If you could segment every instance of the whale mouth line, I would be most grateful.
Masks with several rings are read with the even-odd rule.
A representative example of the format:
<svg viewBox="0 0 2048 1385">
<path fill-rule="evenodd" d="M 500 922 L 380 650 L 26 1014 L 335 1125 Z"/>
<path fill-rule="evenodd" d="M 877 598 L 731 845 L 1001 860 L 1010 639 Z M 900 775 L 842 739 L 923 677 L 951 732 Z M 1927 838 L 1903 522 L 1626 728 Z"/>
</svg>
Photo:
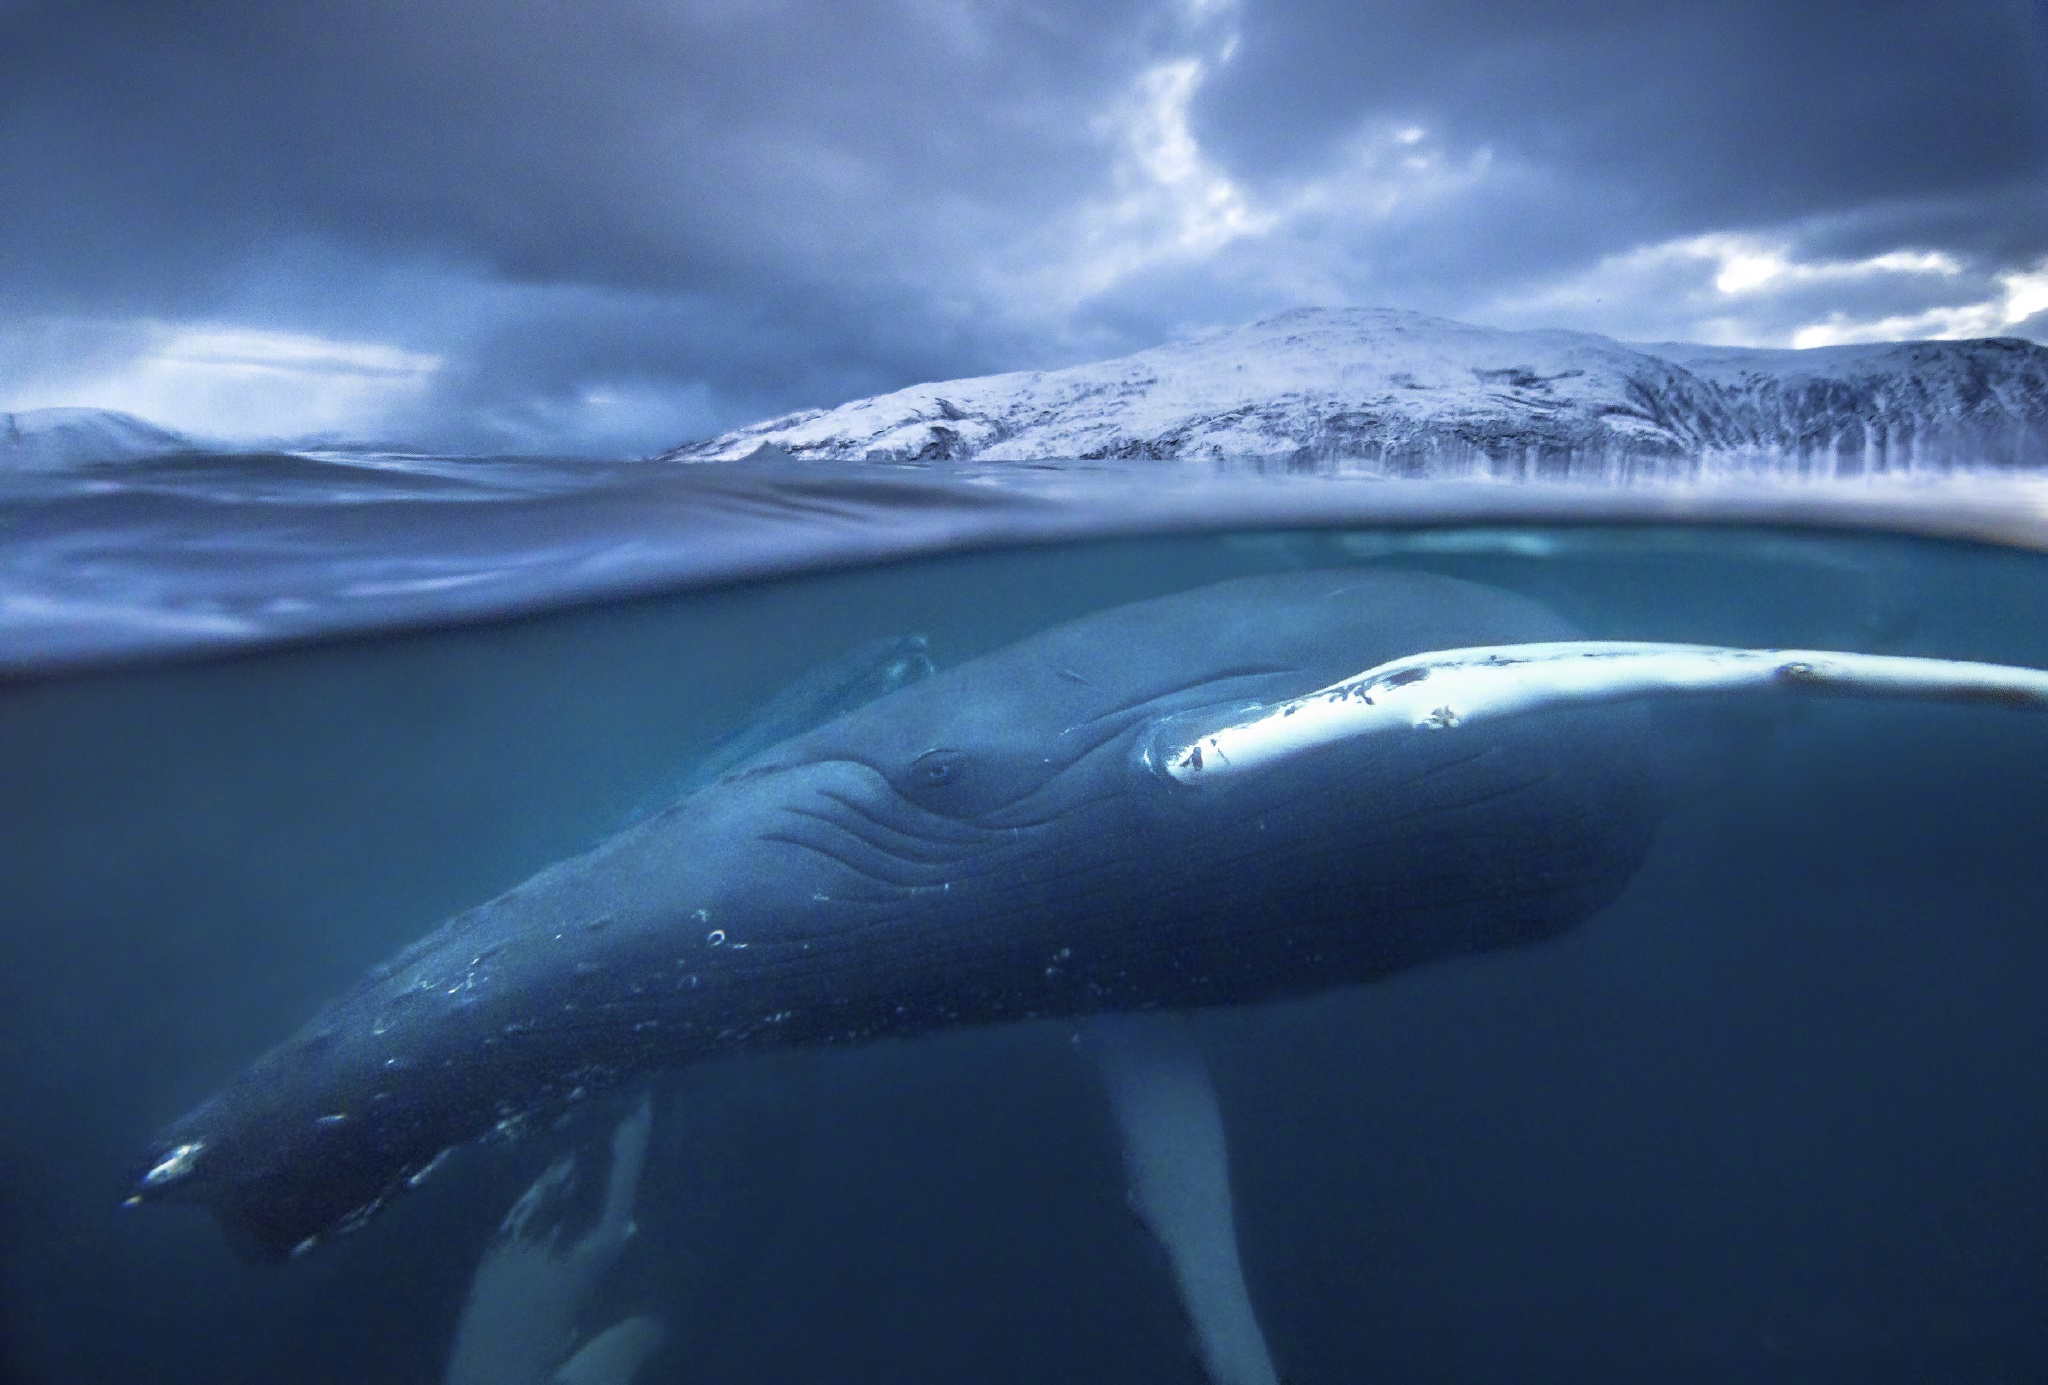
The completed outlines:
<svg viewBox="0 0 2048 1385">
<path fill-rule="evenodd" d="M 807 805 L 796 805 L 785 810 L 794 816 L 836 829 L 873 850 L 907 865 L 942 867 L 974 858 L 987 845 L 983 840 L 948 841 L 932 838 L 895 825 L 866 812 L 855 802 L 837 795 L 828 794 L 822 796 L 842 807 L 843 814 Z"/>
<path fill-rule="evenodd" d="M 916 888 L 925 882 L 914 879 L 893 878 L 855 860 L 851 853 L 798 835 L 794 832 L 772 831 L 760 835 L 759 840 L 798 848 L 833 861 L 843 868 L 873 883 L 899 890 Z M 946 862 L 913 862 L 891 857 L 913 871 L 921 867 L 930 870 L 941 870 Z M 828 819 L 814 817 L 828 826 L 844 828 Z M 849 831 L 848 835 L 863 845 L 872 845 Z"/>
</svg>

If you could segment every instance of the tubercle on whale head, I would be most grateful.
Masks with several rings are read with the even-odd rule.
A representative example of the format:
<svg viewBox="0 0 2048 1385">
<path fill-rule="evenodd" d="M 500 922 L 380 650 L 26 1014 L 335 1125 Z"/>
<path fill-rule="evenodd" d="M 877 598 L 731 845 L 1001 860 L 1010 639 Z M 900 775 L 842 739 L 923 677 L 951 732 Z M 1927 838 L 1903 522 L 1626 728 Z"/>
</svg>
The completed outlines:
<svg viewBox="0 0 2048 1385">
<path fill-rule="evenodd" d="M 136 1180 L 138 1190 L 136 1201 L 146 1195 L 160 1195 L 190 1177 L 206 1147 L 205 1140 L 192 1140 L 172 1146 L 151 1158 Z"/>
</svg>

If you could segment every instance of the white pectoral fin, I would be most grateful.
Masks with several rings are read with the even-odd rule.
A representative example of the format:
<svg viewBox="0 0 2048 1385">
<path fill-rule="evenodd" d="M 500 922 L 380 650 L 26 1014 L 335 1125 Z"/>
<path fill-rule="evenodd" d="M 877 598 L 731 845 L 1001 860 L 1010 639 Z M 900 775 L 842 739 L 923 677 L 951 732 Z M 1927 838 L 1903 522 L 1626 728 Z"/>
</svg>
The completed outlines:
<svg viewBox="0 0 2048 1385">
<path fill-rule="evenodd" d="M 1671 695 L 1771 690 L 1930 701 L 1987 703 L 2048 711 L 2048 671 L 1997 664 L 1813 650 L 1757 650 L 1678 644 L 1584 641 L 1491 646 L 1427 652 L 1392 661 L 1288 702 L 1248 709 L 1226 724 L 1168 735 L 1147 753 L 1154 767 L 1179 782 L 1192 784 L 1226 778 L 1361 736 L 1440 732 L 1541 710 Z"/>
<path fill-rule="evenodd" d="M 645 1362 L 661 1345 L 666 1335 L 660 1323 L 651 1317 L 633 1316 L 620 1322 L 590 1340 L 557 1370 L 553 1378 L 557 1385 L 627 1385 Z"/>
<path fill-rule="evenodd" d="M 615 1128 L 611 1143 L 611 1164 L 607 1181 L 604 1207 L 598 1222 L 577 1246 L 574 1254 L 581 1260 L 607 1266 L 615 1259 L 633 1233 L 632 1210 L 636 1198 L 652 1126 L 651 1097 L 643 1094 L 631 1113 Z"/>
<path fill-rule="evenodd" d="M 1084 1044 L 1096 1061 L 1121 1134 L 1132 1206 L 1165 1250 L 1209 1379 L 1217 1385 L 1276 1385 L 1276 1373 L 1250 1301 L 1239 1258 L 1223 1125 L 1210 1077 L 1184 1021 L 1167 1014 L 1098 1015 L 1083 1023 Z"/>
<path fill-rule="evenodd" d="M 652 1122 L 650 1102 L 645 1096 L 613 1132 L 604 1206 L 595 1226 L 572 1246 L 562 1244 L 561 1224 L 573 1203 L 576 1161 L 572 1155 L 556 1160 L 525 1193 L 506 1216 L 473 1277 L 445 1375 L 446 1385 L 541 1385 L 568 1353 L 577 1319 L 633 1232 L 632 1214 Z"/>
<path fill-rule="evenodd" d="M 568 1155 L 554 1161 L 508 1212 L 472 1279 L 444 1378 L 446 1385 L 539 1385 L 569 1347 L 575 1317 L 587 1297 L 587 1279 L 557 1241 L 556 1223 L 574 1186 L 575 1159 Z"/>
</svg>

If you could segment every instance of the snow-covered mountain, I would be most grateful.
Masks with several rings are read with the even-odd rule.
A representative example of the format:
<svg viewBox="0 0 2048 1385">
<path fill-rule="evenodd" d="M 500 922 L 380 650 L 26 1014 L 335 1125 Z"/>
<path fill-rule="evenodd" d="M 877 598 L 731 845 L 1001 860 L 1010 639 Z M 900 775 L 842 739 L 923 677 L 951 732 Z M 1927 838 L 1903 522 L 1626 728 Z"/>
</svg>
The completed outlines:
<svg viewBox="0 0 2048 1385">
<path fill-rule="evenodd" d="M 1403 311 L 1304 309 L 1097 364 L 925 384 L 829 409 L 787 415 L 673 449 L 663 461 L 737 460 L 768 446 L 798 458 L 888 460 L 1165 458 L 1276 462 L 1355 461 L 1400 472 L 1476 466 L 1521 470 L 1638 459 L 1692 464 L 1727 457 L 1823 458 L 1831 471 L 1890 470 L 1932 463 L 2048 463 L 2048 348 L 2017 339 L 1897 343 L 1794 351 L 1627 344 L 1586 332 L 1493 330 Z"/>
<path fill-rule="evenodd" d="M 0 469 L 25 470 L 59 469 L 88 463 L 122 461 L 191 449 L 196 445 L 184 436 L 123 412 L 85 408 L 48 408 L 0 414 Z"/>
</svg>

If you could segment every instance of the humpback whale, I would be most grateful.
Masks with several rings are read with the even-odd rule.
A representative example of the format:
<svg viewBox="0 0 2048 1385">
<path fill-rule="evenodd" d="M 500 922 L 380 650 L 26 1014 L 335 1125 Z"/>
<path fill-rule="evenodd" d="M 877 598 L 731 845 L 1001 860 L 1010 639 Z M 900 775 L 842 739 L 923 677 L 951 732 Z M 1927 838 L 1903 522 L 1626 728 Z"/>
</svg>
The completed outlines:
<svg viewBox="0 0 2048 1385">
<path fill-rule="evenodd" d="M 1273 1379 L 1234 1258 L 1220 1125 L 1206 1079 L 1159 1012 L 1255 1002 L 1373 980 L 1419 964 L 1549 939 L 1613 900 L 1640 865 L 1670 790 L 1656 721 L 1670 695 L 1772 689 L 2048 705 L 2048 674 L 1989 665 L 1850 654 L 1592 642 L 1537 602 L 1493 588 L 1425 574 L 1333 569 L 1248 578 L 1102 611 L 894 689 L 772 746 L 601 844 L 458 916 L 385 963 L 153 1142 L 138 1169 L 135 1198 L 199 1202 L 247 1255 L 280 1260 L 366 1218 L 449 1149 L 495 1129 L 513 1134 L 639 1072 L 767 1046 L 852 1044 L 968 1024 L 1063 1016 L 1084 1022 L 1123 1130 L 1134 1205 L 1165 1244 L 1212 1377 L 1237 1383 Z"/>
</svg>

